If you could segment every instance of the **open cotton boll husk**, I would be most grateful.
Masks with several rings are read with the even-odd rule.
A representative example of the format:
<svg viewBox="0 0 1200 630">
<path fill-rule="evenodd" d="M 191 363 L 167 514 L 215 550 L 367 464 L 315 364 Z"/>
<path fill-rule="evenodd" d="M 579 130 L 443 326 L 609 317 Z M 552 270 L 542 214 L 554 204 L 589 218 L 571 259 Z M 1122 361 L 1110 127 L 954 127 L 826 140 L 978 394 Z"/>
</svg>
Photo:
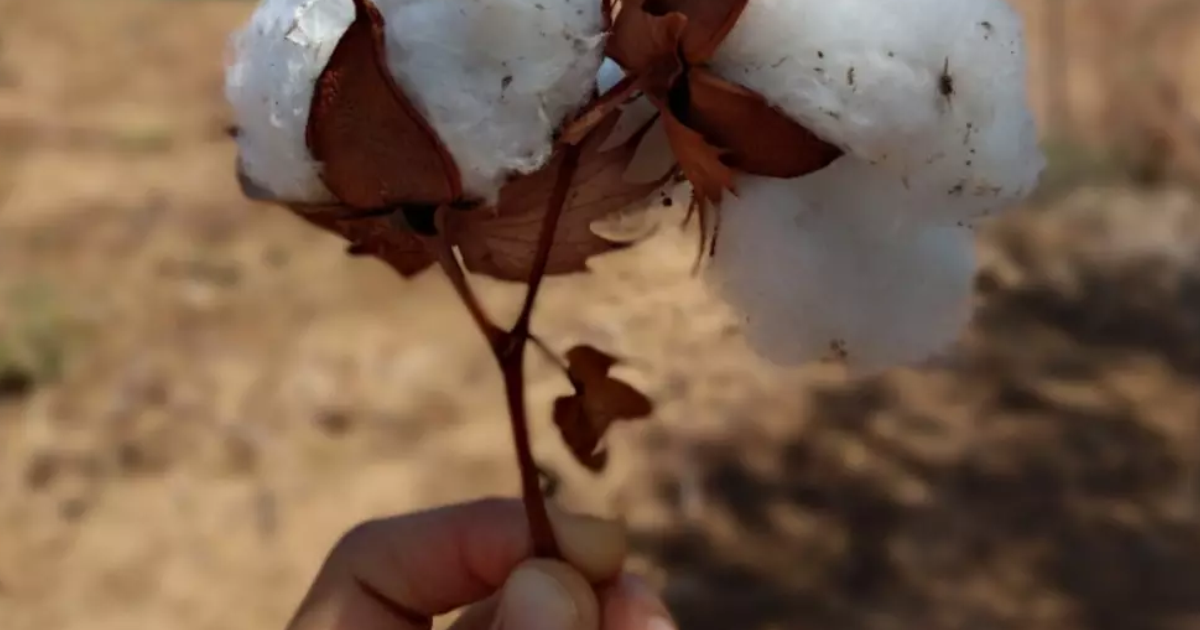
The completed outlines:
<svg viewBox="0 0 1200 630">
<path fill-rule="evenodd" d="M 757 353 L 778 364 L 797 365 L 825 358 L 839 358 L 859 374 L 921 361 L 944 349 L 956 339 L 970 319 L 975 260 L 973 234 L 968 229 L 894 220 L 897 214 L 925 201 L 905 195 L 902 185 L 868 177 L 873 167 L 850 156 L 811 176 L 790 180 L 743 176 L 737 180 L 739 194 L 724 201 L 715 253 L 705 278 L 743 319 L 746 338 Z"/>
<path fill-rule="evenodd" d="M 553 137 L 560 123 L 591 97 L 602 58 L 603 21 L 599 3 L 592 0 L 373 0 L 385 21 L 386 61 L 399 87 L 440 138 L 459 167 L 466 195 L 494 203 L 504 182 L 513 175 L 532 173 L 547 164 L 553 151 Z M 279 197 L 297 201 L 325 201 L 329 194 L 319 179 L 319 166 L 313 163 L 304 140 L 315 82 L 356 14 L 351 0 L 265 0 L 233 40 L 232 61 L 227 72 L 226 91 L 240 130 L 239 153 L 248 177 Z"/>
<path fill-rule="evenodd" d="M 1044 166 L 1027 97 L 1024 33 L 1020 18 L 1004 0 L 840 0 L 836 2 L 796 2 L 789 0 L 755 0 L 749 3 L 710 65 L 722 77 L 756 91 L 782 111 L 848 153 L 893 172 L 924 196 L 948 198 L 953 204 L 933 203 L 907 209 L 918 219 L 948 223 L 969 222 L 1003 208 L 1032 191 Z"/>
</svg>

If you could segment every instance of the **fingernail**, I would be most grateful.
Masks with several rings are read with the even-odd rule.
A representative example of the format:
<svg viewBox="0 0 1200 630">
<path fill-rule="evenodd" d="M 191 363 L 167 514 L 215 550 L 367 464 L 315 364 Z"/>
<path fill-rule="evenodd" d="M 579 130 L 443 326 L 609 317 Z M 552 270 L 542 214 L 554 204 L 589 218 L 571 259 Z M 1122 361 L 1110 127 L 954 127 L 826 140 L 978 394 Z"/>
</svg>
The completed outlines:
<svg viewBox="0 0 1200 630">
<path fill-rule="evenodd" d="M 591 515 L 568 512 L 552 504 L 547 504 L 547 513 L 556 535 L 577 535 L 582 538 L 597 538 L 603 536 L 623 535 L 624 530 L 624 523 L 619 520 L 606 519 Z"/>
<path fill-rule="evenodd" d="M 548 511 L 561 551 L 568 563 L 576 567 L 592 582 L 613 578 L 618 573 L 628 552 L 628 544 L 623 523 L 590 516 L 568 513 L 550 505 Z"/>
<path fill-rule="evenodd" d="M 511 575 L 504 589 L 501 610 L 504 628 L 508 630 L 572 630 L 578 622 L 578 611 L 566 587 L 552 576 L 536 568 L 522 567 Z"/>
<path fill-rule="evenodd" d="M 621 576 L 619 587 L 626 595 L 623 612 L 611 611 L 630 620 L 629 627 L 639 626 L 644 630 L 676 630 L 676 626 L 659 595 L 646 580 L 634 574 L 626 573 Z M 632 620 L 644 620 L 639 622 Z"/>
<path fill-rule="evenodd" d="M 663 617 L 656 617 L 649 620 L 645 626 L 645 630 L 676 630 L 676 627 L 672 621 Z"/>
</svg>

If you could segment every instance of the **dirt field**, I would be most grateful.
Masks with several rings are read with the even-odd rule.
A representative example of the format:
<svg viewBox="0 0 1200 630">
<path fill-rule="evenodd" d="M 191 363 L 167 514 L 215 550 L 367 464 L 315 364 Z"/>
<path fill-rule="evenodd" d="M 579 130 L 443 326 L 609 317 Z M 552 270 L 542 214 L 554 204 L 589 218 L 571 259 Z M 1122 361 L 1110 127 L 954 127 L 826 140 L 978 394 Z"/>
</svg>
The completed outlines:
<svg viewBox="0 0 1200 630">
<path fill-rule="evenodd" d="M 517 486 L 497 374 L 448 287 L 436 273 L 401 282 L 376 262 L 346 258 L 341 244 L 279 211 L 246 203 L 237 191 L 221 86 L 223 41 L 252 8 L 249 2 L 97 0 L 0 0 L 0 628 L 6 630 L 281 629 L 329 545 L 349 526 L 368 517 L 492 494 L 513 495 Z M 786 372 L 759 363 L 744 349 L 725 311 L 689 276 L 692 236 L 667 228 L 643 246 L 597 261 L 595 274 L 551 282 L 535 321 L 543 337 L 559 349 L 584 340 L 630 359 L 626 375 L 653 396 L 660 408 L 654 421 L 619 429 L 611 472 L 594 480 L 573 465 L 547 424 L 548 404 L 566 387 L 547 364 L 530 364 L 539 458 L 562 478 L 560 499 L 573 507 L 627 518 L 637 542 L 637 565 L 663 585 L 684 629 L 1138 630 L 1200 628 L 1200 202 L 1184 188 L 1090 186 L 1008 216 L 980 236 L 987 264 L 978 281 L 983 310 L 956 358 L 943 366 L 851 383 L 829 367 Z M 1101 129 L 1111 112 L 1096 94 L 1104 39 L 1085 29 L 1067 47 L 1084 69 L 1070 78 L 1078 125 Z M 485 301 L 501 313 L 515 309 L 518 290 L 481 281 Z M 1030 0 L 1031 33 L 1041 37 L 1040 1 Z"/>
</svg>

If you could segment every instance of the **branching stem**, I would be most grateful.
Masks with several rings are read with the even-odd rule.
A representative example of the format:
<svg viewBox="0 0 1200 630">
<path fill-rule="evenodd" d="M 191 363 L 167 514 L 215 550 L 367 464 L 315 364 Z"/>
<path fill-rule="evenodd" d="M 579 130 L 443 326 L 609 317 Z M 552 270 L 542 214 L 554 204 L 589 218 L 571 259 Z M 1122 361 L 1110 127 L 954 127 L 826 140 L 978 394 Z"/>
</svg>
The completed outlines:
<svg viewBox="0 0 1200 630">
<path fill-rule="evenodd" d="M 533 456 L 525 394 L 524 360 L 527 343 L 533 340 L 539 349 L 553 357 L 553 353 L 530 333 L 530 320 L 548 265 L 557 227 L 578 166 L 580 149 L 573 145 L 562 146 L 563 157 L 543 221 L 522 309 L 511 329 L 505 332 L 487 315 L 471 287 L 446 235 L 445 208 L 439 208 L 437 218 L 438 236 L 426 238 L 426 247 L 434 255 L 477 326 L 484 334 L 503 375 L 505 394 L 521 481 L 523 499 L 529 524 L 535 555 L 544 558 L 561 558 L 561 553 L 550 521 L 541 487 L 538 466 Z"/>
<path fill-rule="evenodd" d="M 559 558 L 560 552 L 546 510 L 537 467 L 532 455 L 529 436 L 525 397 L 523 361 L 526 345 L 530 338 L 530 320 L 547 267 L 558 224 L 578 166 L 579 147 L 572 145 L 562 147 L 564 155 L 542 225 L 524 303 L 516 321 L 507 335 L 505 347 L 496 352 L 505 376 L 506 389 L 527 514 L 533 537 L 535 554 L 542 557 Z"/>
<path fill-rule="evenodd" d="M 562 371 L 564 375 L 568 375 L 569 367 L 565 361 L 556 353 L 538 336 L 530 334 L 529 341 L 543 356 L 547 360 L 556 366 Z"/>
<path fill-rule="evenodd" d="M 504 334 L 501 328 L 487 315 L 470 285 L 448 239 L 443 236 L 446 232 L 445 217 L 446 209 L 438 208 L 435 218 L 438 236 L 425 238 L 425 247 L 435 258 L 470 315 L 472 319 L 484 335 L 490 346 L 495 348 Z"/>
</svg>

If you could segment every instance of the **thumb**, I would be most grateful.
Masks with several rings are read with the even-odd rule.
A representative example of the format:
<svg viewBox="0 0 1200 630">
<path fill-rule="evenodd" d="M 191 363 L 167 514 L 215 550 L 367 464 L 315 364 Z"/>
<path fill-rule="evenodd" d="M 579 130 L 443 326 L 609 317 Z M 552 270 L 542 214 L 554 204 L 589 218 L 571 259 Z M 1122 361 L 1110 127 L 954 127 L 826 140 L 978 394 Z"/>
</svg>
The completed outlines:
<svg viewBox="0 0 1200 630">
<path fill-rule="evenodd" d="M 599 605 L 593 588 L 582 574 L 566 564 L 558 561 L 538 559 L 524 562 L 510 575 L 497 595 L 470 608 L 452 625 L 453 630 L 599 630 Z"/>
</svg>

